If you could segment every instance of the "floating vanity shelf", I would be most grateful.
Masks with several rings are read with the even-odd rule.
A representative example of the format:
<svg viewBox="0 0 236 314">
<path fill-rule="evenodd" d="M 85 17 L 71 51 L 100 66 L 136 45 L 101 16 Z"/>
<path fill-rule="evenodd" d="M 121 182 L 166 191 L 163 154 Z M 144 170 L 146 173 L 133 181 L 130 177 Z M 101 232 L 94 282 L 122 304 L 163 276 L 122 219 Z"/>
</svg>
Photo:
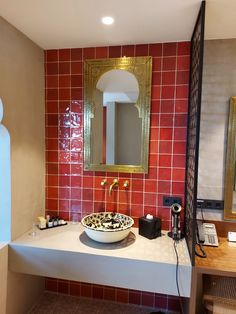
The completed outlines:
<svg viewBox="0 0 236 314">
<path fill-rule="evenodd" d="M 79 281 L 139 290 L 174 295 L 178 294 L 175 280 L 176 274 L 176 258 L 172 239 L 167 236 L 165 231 L 160 238 L 150 240 L 139 235 L 137 228 L 130 228 L 132 230 L 127 238 L 120 242 L 109 244 L 102 244 L 89 239 L 85 233 L 81 224 L 73 225 L 69 224 L 62 228 L 58 228 L 39 231 L 39 235 L 35 237 L 31 237 L 26 233 L 16 240 L 10 243 L 9 254 L 9 269 L 16 272 Z M 191 277 L 191 265 L 187 247 L 185 240 L 178 242 L 177 249 L 179 256 L 179 283 L 181 296 L 190 297 Z"/>
</svg>

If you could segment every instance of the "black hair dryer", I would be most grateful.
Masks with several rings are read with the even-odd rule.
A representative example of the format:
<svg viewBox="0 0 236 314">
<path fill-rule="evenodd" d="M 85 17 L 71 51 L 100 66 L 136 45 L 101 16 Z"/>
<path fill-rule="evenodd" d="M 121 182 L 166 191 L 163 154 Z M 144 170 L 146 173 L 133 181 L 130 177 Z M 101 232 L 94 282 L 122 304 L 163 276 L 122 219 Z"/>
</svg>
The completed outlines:
<svg viewBox="0 0 236 314">
<path fill-rule="evenodd" d="M 171 227 L 171 231 L 169 233 L 168 231 L 168 236 L 172 238 L 174 240 L 179 240 L 183 238 L 184 237 L 182 233 L 181 234 L 180 223 L 180 215 L 182 208 L 180 204 L 176 203 L 174 203 L 171 207 L 172 223 Z"/>
</svg>

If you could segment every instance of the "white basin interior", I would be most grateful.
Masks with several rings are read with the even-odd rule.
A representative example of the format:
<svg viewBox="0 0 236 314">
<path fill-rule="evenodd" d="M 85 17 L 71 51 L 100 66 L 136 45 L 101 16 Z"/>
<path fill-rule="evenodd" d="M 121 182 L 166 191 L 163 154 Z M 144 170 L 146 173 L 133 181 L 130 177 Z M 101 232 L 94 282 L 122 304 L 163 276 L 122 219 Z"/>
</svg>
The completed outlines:
<svg viewBox="0 0 236 314">
<path fill-rule="evenodd" d="M 127 237 L 134 222 L 132 218 L 126 215 L 118 213 L 110 212 L 98 212 L 100 213 L 95 213 L 88 215 L 83 218 L 81 222 L 85 229 L 86 234 L 92 239 L 98 242 L 105 243 L 111 243 L 120 241 Z"/>
</svg>

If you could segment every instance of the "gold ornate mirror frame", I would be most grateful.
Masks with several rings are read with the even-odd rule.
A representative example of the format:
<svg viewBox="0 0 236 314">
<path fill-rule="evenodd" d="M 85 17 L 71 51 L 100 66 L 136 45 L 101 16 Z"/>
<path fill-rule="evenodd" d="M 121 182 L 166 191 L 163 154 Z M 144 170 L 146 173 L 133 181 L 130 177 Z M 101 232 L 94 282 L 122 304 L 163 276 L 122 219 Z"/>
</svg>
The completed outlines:
<svg viewBox="0 0 236 314">
<path fill-rule="evenodd" d="M 98 59 L 85 61 L 85 85 L 84 89 L 85 93 L 84 120 L 84 170 L 113 172 L 136 173 L 148 173 L 149 134 L 150 124 L 150 110 L 151 88 L 152 62 L 152 57 L 124 57 L 122 58 Z M 94 110 L 95 106 L 93 97 L 95 88 L 100 77 L 106 72 L 114 69 L 117 70 L 125 70 L 133 74 L 137 79 L 139 87 L 139 96 L 135 105 L 138 108 L 139 116 L 142 120 L 141 149 L 141 161 L 140 165 L 118 165 L 96 164 L 91 164 L 91 120 L 94 116 Z"/>
<path fill-rule="evenodd" d="M 229 116 L 228 133 L 227 142 L 226 165 L 225 175 L 224 198 L 224 219 L 229 220 L 236 220 L 236 192 L 235 188 L 236 184 L 235 180 L 236 178 L 236 172 L 235 174 L 236 169 L 235 165 L 236 161 L 236 97 L 231 97 L 230 102 Z M 232 210 L 234 206 L 235 210 Z"/>
</svg>

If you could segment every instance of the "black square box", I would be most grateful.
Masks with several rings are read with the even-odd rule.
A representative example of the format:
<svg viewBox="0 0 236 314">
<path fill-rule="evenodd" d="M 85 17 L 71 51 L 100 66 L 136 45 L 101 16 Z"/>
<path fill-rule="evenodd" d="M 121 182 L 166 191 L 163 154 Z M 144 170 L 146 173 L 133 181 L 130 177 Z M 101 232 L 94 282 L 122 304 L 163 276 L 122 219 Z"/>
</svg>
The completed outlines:
<svg viewBox="0 0 236 314">
<path fill-rule="evenodd" d="M 144 216 L 144 217 L 139 218 L 139 234 L 149 239 L 153 239 L 158 237 L 161 236 L 161 219 L 156 217 L 153 217 L 153 219 L 149 219 Z"/>
</svg>

